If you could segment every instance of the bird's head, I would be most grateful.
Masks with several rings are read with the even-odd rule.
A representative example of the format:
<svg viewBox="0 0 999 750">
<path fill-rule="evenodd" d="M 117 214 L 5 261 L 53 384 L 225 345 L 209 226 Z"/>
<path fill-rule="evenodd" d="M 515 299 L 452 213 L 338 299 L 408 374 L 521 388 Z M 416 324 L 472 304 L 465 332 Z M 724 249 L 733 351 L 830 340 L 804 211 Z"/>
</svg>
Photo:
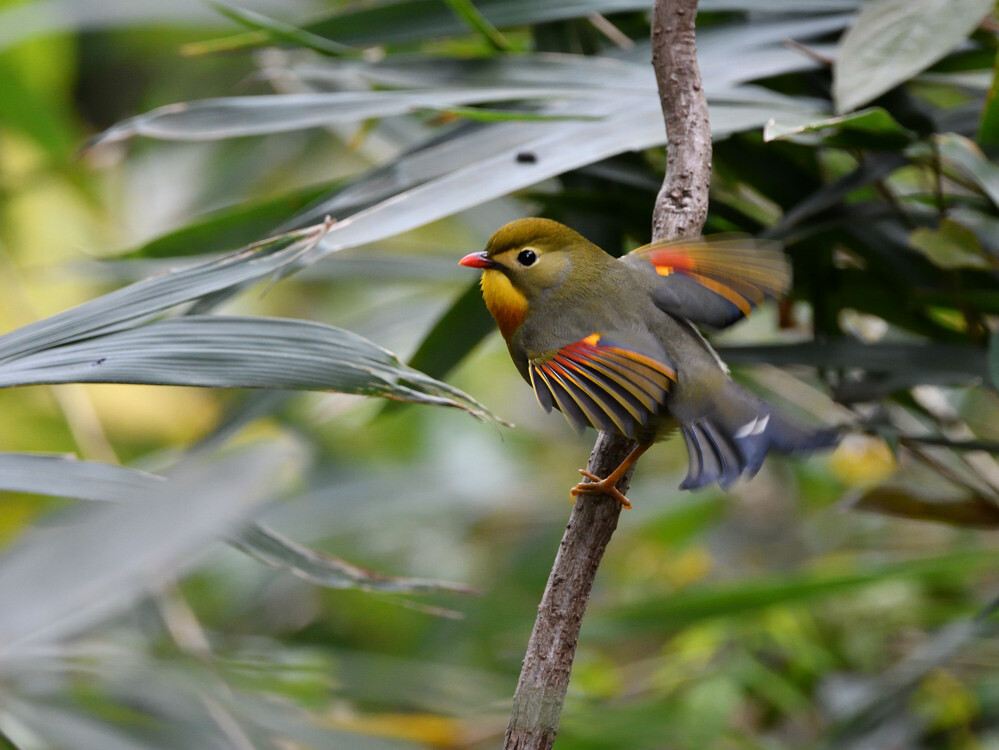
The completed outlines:
<svg viewBox="0 0 999 750">
<path fill-rule="evenodd" d="M 610 258 L 605 253 L 572 229 L 555 221 L 539 218 L 524 218 L 504 225 L 491 236 L 484 251 L 467 255 L 459 261 L 461 265 L 483 269 L 481 284 L 486 304 L 506 338 L 523 322 L 532 306 L 569 284 L 583 272 L 593 267 L 592 259 L 599 257 Z"/>
</svg>

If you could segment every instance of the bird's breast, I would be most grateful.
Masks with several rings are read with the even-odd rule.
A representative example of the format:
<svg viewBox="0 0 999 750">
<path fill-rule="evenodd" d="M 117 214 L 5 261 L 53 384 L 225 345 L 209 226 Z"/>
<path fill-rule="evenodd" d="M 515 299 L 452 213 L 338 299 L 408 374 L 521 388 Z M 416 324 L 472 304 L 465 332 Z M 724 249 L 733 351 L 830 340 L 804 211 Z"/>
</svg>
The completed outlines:
<svg viewBox="0 0 999 750">
<path fill-rule="evenodd" d="M 508 338 L 519 328 L 526 318 L 528 310 L 527 300 L 523 293 L 516 289 L 504 273 L 494 269 L 488 269 L 483 272 L 480 283 L 485 303 L 490 313 L 495 320 L 504 338 Z"/>
</svg>

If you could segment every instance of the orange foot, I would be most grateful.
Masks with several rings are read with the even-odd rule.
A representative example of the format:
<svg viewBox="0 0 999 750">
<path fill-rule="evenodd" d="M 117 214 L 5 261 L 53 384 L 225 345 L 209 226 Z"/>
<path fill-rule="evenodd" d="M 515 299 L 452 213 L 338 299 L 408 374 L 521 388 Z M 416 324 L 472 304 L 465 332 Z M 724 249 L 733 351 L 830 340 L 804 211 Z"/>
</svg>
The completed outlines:
<svg viewBox="0 0 999 750">
<path fill-rule="evenodd" d="M 652 444 L 639 444 L 632 451 L 612 473 L 603 479 L 583 469 L 579 470 L 582 475 L 592 481 L 589 482 L 581 482 L 570 490 L 570 500 L 574 503 L 577 496 L 583 494 L 603 494 L 614 498 L 619 501 L 622 507 L 631 509 L 632 505 L 625 495 L 616 488 L 617 484 L 627 471 Z"/>
<path fill-rule="evenodd" d="M 612 497 L 619 501 L 623 508 L 631 509 L 632 505 L 625 495 L 618 490 L 615 486 L 619 478 L 612 475 L 602 479 L 585 470 L 580 468 L 579 473 L 593 481 L 589 482 L 581 482 L 570 490 L 570 501 L 574 503 L 577 496 L 583 494 L 604 494 Z"/>
</svg>

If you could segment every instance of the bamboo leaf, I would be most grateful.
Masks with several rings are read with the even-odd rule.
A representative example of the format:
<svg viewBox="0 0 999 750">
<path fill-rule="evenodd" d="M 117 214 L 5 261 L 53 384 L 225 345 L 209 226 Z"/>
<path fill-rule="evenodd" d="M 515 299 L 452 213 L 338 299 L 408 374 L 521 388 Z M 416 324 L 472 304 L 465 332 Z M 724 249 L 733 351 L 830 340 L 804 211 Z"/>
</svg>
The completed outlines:
<svg viewBox="0 0 999 750">
<path fill-rule="evenodd" d="M 309 187 L 279 196 L 248 201 L 203 214 L 184 226 L 116 256 L 113 261 L 144 258 L 175 258 L 224 252 L 256 241 L 269 235 L 291 215 L 303 210 L 319 198 L 328 195 L 338 187 L 337 182 Z"/>
<path fill-rule="evenodd" d="M 466 104 L 531 99 L 565 99 L 574 96 L 573 91 L 531 87 L 484 88 L 414 92 L 406 91 L 375 91 L 265 95 L 208 99 L 170 104 L 118 123 L 91 140 L 85 148 L 93 149 L 139 136 L 163 140 L 186 141 L 205 141 L 286 132 L 335 124 L 402 115 L 429 108 L 442 109 Z"/>
<path fill-rule="evenodd" d="M 262 14 L 212 1 L 211 6 L 222 15 L 252 30 L 267 32 L 271 39 L 288 43 L 312 50 L 324 55 L 335 56 L 360 53 L 356 49 L 307 32 L 290 24 L 272 19 Z"/>
<path fill-rule="evenodd" d="M 120 495 L 130 495 L 148 492 L 162 478 L 148 473 L 98 462 L 77 460 L 71 455 L 12 453 L 0 453 L 0 490 L 91 500 L 111 500 Z"/>
<path fill-rule="evenodd" d="M 256 246 L 251 246 L 224 256 L 190 264 L 137 282 L 47 318 L 12 331 L 0 337 L 0 362 L 76 341 L 122 329 L 187 302 L 262 279 L 299 260 L 304 252 L 310 249 L 326 229 L 322 227 L 302 231 L 296 235 L 300 239 L 290 242 L 293 237 L 278 239 Z"/>
<path fill-rule="evenodd" d="M 300 578 L 314 584 L 335 589 L 347 588 L 390 593 L 447 593 L 474 594 L 479 592 L 466 586 L 442 581 L 388 576 L 359 567 L 337 557 L 303 546 L 260 524 L 252 524 L 231 539 L 231 544 L 261 562 L 272 567 L 289 571 Z"/>
<path fill-rule="evenodd" d="M 491 415 L 470 396 L 399 362 L 391 353 L 352 332 L 317 323 L 283 319 L 212 316 L 187 316 L 153 323 L 33 352 L 0 363 L 0 387 L 76 382 L 133 383 L 211 387 L 274 388 L 328 390 L 459 408 L 481 419 Z"/>
<path fill-rule="evenodd" d="M 463 20 L 467 25 L 484 39 L 497 51 L 511 51 L 512 47 L 508 40 L 480 13 L 471 0 L 444 0 L 457 16 Z"/>
<path fill-rule="evenodd" d="M 373 4 L 339 8 L 301 27 L 310 33 L 353 45 L 398 44 L 424 39 L 439 39 L 467 33 L 467 25 L 438 0 L 385 0 Z M 641 0 L 547 0 L 543 4 L 532 0 L 478 0 L 476 8 L 490 25 L 499 29 L 587 17 L 594 13 L 648 12 L 648 3 Z M 750 10 L 777 14 L 801 10 L 801 5 L 793 0 L 760 0 L 756 3 L 745 0 L 706 0 L 700 5 L 702 11 Z M 269 43 L 268 37 L 256 33 L 201 44 L 199 51 L 229 50 Z M 811 0 L 816 11 L 825 13 L 853 10 L 859 5 L 857 0 Z"/>
</svg>

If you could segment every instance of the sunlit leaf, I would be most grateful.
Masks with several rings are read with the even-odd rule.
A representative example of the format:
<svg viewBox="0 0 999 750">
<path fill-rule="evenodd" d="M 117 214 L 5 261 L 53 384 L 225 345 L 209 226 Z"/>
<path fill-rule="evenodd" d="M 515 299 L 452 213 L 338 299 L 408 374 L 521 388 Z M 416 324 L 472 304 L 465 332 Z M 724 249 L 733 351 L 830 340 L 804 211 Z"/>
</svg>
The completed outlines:
<svg viewBox="0 0 999 750">
<path fill-rule="evenodd" d="M 915 134 L 903 127 L 884 108 L 874 107 L 849 114 L 815 120 L 789 114 L 772 118 L 764 127 L 764 141 L 785 140 L 811 145 L 881 149 L 903 148 L 913 140 Z"/>
<path fill-rule="evenodd" d="M 845 112 L 867 103 L 939 60 L 965 40 L 994 6 L 993 0 L 873 0 L 863 6 L 853 25 L 842 38 L 834 69 L 834 97 L 837 111 Z"/>
<path fill-rule="evenodd" d="M 920 227 L 913 231 L 910 237 L 911 246 L 925 255 L 934 264 L 945 269 L 968 268 L 988 268 L 992 266 L 986 259 L 978 239 L 971 230 L 951 219 L 943 219 L 937 228 Z"/>
</svg>

